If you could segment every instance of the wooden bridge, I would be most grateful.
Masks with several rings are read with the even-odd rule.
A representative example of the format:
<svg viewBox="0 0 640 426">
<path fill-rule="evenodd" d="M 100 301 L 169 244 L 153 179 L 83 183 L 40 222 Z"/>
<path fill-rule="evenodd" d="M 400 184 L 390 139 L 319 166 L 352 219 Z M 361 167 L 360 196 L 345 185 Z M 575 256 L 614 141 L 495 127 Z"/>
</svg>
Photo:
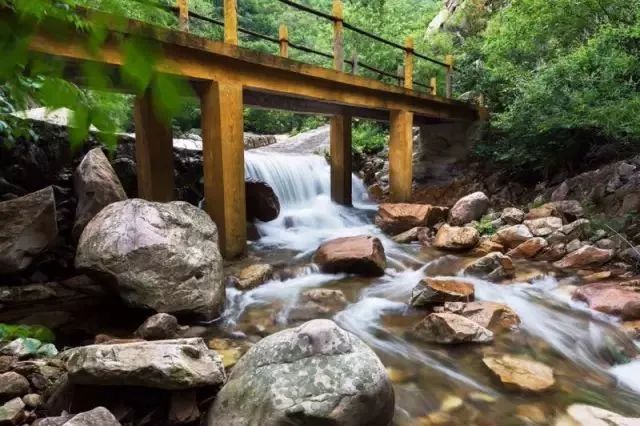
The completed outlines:
<svg viewBox="0 0 640 426">
<path fill-rule="evenodd" d="M 400 46 L 371 34 L 377 40 L 404 49 L 404 68 L 400 87 L 356 75 L 357 60 L 345 60 L 343 45 L 345 27 L 371 35 L 344 22 L 341 0 L 334 0 L 332 15 L 310 10 L 333 21 L 334 32 L 333 70 L 288 59 L 289 48 L 301 48 L 289 42 L 286 29 L 282 26 L 278 39 L 266 38 L 280 44 L 280 56 L 253 51 L 238 47 L 237 0 L 224 0 L 224 41 L 210 40 L 188 33 L 189 13 L 186 0 L 178 0 L 177 6 L 170 7 L 179 18 L 180 30 L 161 28 L 133 20 L 109 28 L 108 37 L 98 51 L 88 48 L 82 35 L 59 37 L 44 26 L 32 36 L 29 47 L 30 51 L 62 59 L 71 64 L 92 61 L 116 68 L 124 66 L 125 58 L 119 39 L 134 36 L 148 38 L 161 46 L 162 54 L 155 66 L 158 72 L 170 74 L 187 80 L 199 95 L 201 107 L 206 210 L 218 226 L 221 250 L 226 258 L 242 255 L 246 250 L 243 123 L 243 106 L 251 106 L 331 116 L 330 149 L 332 199 L 338 203 L 351 204 L 351 122 L 354 117 L 390 122 L 390 149 L 389 153 L 391 198 L 396 202 L 410 199 L 412 183 L 412 127 L 419 124 L 462 121 L 469 122 L 484 118 L 484 108 L 450 99 L 453 65 L 450 59 L 442 63 L 415 53 L 412 40 Z M 136 150 L 139 193 L 142 198 L 158 201 L 173 201 L 175 191 L 171 129 L 156 114 L 153 93 L 149 90 L 136 96 L 135 107 Z M 447 67 L 447 97 L 436 96 L 433 81 L 428 94 L 414 90 L 413 66 L 415 58 L 425 58 Z M 307 8 L 289 0 L 278 0 L 287 4 Z M 0 15 L 0 21 L 11 18 L 11 13 Z M 343 70 L 345 63 L 351 65 L 351 74 Z M 191 18 L 198 17 L 216 23 L 213 19 L 192 14 Z M 373 71 L 384 72 L 362 63 Z"/>
</svg>

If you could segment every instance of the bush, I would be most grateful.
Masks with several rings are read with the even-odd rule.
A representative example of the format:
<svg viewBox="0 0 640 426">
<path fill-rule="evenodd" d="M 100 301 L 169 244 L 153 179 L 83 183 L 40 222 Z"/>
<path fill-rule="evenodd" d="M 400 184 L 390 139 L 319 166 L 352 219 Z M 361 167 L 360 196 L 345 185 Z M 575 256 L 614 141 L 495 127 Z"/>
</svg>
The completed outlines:
<svg viewBox="0 0 640 426">
<path fill-rule="evenodd" d="M 388 130 L 376 123 L 368 121 L 355 121 L 352 128 L 352 146 L 354 150 L 360 153 L 371 154 L 375 154 L 383 150 L 387 144 L 388 136 Z"/>
</svg>

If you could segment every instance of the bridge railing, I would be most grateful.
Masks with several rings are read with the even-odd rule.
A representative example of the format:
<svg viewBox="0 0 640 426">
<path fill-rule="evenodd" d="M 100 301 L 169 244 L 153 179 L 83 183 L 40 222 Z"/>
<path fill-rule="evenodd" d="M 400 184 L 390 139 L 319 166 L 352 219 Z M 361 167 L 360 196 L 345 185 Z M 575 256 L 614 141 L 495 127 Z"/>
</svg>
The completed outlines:
<svg viewBox="0 0 640 426">
<path fill-rule="evenodd" d="M 438 95 L 438 82 L 436 77 L 431 77 L 427 84 L 414 79 L 414 65 L 416 58 L 444 68 L 444 96 L 451 99 L 453 93 L 454 60 L 452 55 L 448 55 L 441 61 L 420 53 L 414 49 L 414 39 L 406 38 L 404 46 L 353 25 L 344 19 L 343 0 L 333 0 L 333 6 L 330 14 L 315 9 L 293 0 L 276 0 L 283 4 L 330 22 L 333 26 L 333 53 L 325 52 L 291 41 L 289 37 L 289 28 L 281 23 L 277 37 L 264 34 L 238 26 L 238 0 L 223 0 L 223 20 L 218 19 L 201 14 L 189 9 L 188 0 L 167 0 L 176 1 L 174 5 L 165 4 L 157 0 L 134 0 L 166 11 L 177 17 L 179 29 L 188 33 L 190 20 L 193 19 L 218 26 L 223 30 L 223 39 L 226 43 L 238 45 L 239 41 L 238 34 L 243 34 L 272 43 L 279 47 L 279 56 L 289 57 L 289 48 L 332 60 L 334 69 L 344 71 L 346 65 L 350 67 L 349 71 L 353 74 L 357 74 L 361 68 L 383 77 L 388 78 L 407 89 L 422 88 L 432 95 Z M 348 30 L 403 52 L 404 56 L 403 65 L 398 67 L 396 72 L 384 70 L 379 67 L 362 62 L 355 51 L 350 59 L 345 58 L 344 30 Z"/>
</svg>

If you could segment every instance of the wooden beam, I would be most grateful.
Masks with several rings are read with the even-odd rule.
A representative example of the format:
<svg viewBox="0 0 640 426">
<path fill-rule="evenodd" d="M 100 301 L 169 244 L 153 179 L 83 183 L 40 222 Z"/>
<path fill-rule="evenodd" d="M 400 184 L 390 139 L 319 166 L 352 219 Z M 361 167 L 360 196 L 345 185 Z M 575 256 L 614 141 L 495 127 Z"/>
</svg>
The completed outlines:
<svg viewBox="0 0 640 426">
<path fill-rule="evenodd" d="M 342 205 L 350 206 L 352 203 L 352 159 L 351 155 L 352 133 L 352 120 L 350 116 L 346 115 L 340 115 L 331 117 L 330 126 L 330 153 L 331 195 L 332 201 Z"/>
<path fill-rule="evenodd" d="M 342 0 L 333 0 L 332 14 L 334 18 L 334 23 L 333 27 L 334 31 L 333 47 L 334 59 L 334 69 L 338 71 L 343 71 L 344 67 L 344 16 Z"/>
<path fill-rule="evenodd" d="M 179 27 L 181 31 L 189 32 L 189 17 L 188 0 L 177 0 L 177 4 L 179 11 Z"/>
<path fill-rule="evenodd" d="M 175 200 L 175 184 L 174 175 L 172 130 L 170 125 L 158 117 L 154 104 L 151 91 L 147 90 L 144 94 L 136 96 L 134 106 L 135 135 L 138 191 L 139 197 L 151 201 L 168 202 Z"/>
<path fill-rule="evenodd" d="M 224 0 L 224 42 L 228 44 L 234 45 L 238 45 L 238 34 L 237 11 L 237 0 Z"/>
<path fill-rule="evenodd" d="M 453 69 L 454 59 L 452 55 L 446 55 L 445 60 L 445 64 L 447 64 L 446 74 L 445 89 L 445 98 L 451 99 L 453 95 Z"/>
<path fill-rule="evenodd" d="M 288 58 L 288 49 L 289 45 L 288 34 L 288 29 L 285 24 L 281 24 L 279 28 L 279 54 L 281 57 Z"/>
<path fill-rule="evenodd" d="M 430 80 L 430 94 L 434 96 L 437 96 L 437 81 L 436 77 L 432 77 Z"/>
<path fill-rule="evenodd" d="M 414 59 L 414 43 L 413 38 L 410 37 L 406 39 L 405 45 L 404 70 L 404 88 L 411 90 L 413 89 L 413 81 Z"/>
<path fill-rule="evenodd" d="M 218 227 L 220 249 L 224 257 L 228 259 L 244 255 L 246 251 L 246 207 L 244 173 L 243 110 L 242 87 L 239 83 L 230 81 L 206 83 L 201 91 L 201 119 L 203 146 L 204 188 L 206 209 Z"/>
<path fill-rule="evenodd" d="M 391 200 L 394 202 L 407 202 L 411 199 L 413 172 L 412 168 L 413 144 L 413 114 L 405 110 L 396 110 L 390 112 L 390 131 L 389 154 L 389 179 Z"/>
</svg>

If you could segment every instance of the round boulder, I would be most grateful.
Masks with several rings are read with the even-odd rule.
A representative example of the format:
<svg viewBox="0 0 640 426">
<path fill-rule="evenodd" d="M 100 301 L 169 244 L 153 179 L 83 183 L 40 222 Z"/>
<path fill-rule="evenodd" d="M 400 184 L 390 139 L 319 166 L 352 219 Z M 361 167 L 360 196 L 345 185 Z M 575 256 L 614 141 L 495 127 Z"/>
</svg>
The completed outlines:
<svg viewBox="0 0 640 426">
<path fill-rule="evenodd" d="M 204 211 L 184 202 L 159 203 L 136 199 L 132 199 L 108 205 L 87 224 L 80 238 L 75 261 L 76 267 L 113 282 L 123 299 L 131 305 L 168 313 L 193 313 L 208 319 L 216 317 L 223 308 L 225 297 L 222 273 L 222 259 L 218 250 L 216 226 Z"/>
<path fill-rule="evenodd" d="M 280 213 L 280 202 L 272 187 L 264 182 L 249 180 L 245 182 L 246 204 L 246 210 L 247 220 L 251 221 L 255 219 L 265 222 L 271 221 L 277 218 Z"/>
<path fill-rule="evenodd" d="M 481 218 L 488 210 L 490 203 L 489 198 L 482 192 L 477 192 L 464 196 L 455 203 L 450 212 L 450 221 L 452 225 L 463 225 Z"/>
<path fill-rule="evenodd" d="M 264 338 L 250 349 L 236 364 L 227 382 L 218 394 L 208 414 L 206 426 L 234 426 L 253 425 L 272 426 L 288 424 L 297 425 L 386 426 L 390 424 L 394 413 L 394 395 L 392 386 L 383 365 L 371 349 L 356 336 L 340 328 L 331 320 L 313 320 L 296 328 L 284 330 Z"/>
</svg>

